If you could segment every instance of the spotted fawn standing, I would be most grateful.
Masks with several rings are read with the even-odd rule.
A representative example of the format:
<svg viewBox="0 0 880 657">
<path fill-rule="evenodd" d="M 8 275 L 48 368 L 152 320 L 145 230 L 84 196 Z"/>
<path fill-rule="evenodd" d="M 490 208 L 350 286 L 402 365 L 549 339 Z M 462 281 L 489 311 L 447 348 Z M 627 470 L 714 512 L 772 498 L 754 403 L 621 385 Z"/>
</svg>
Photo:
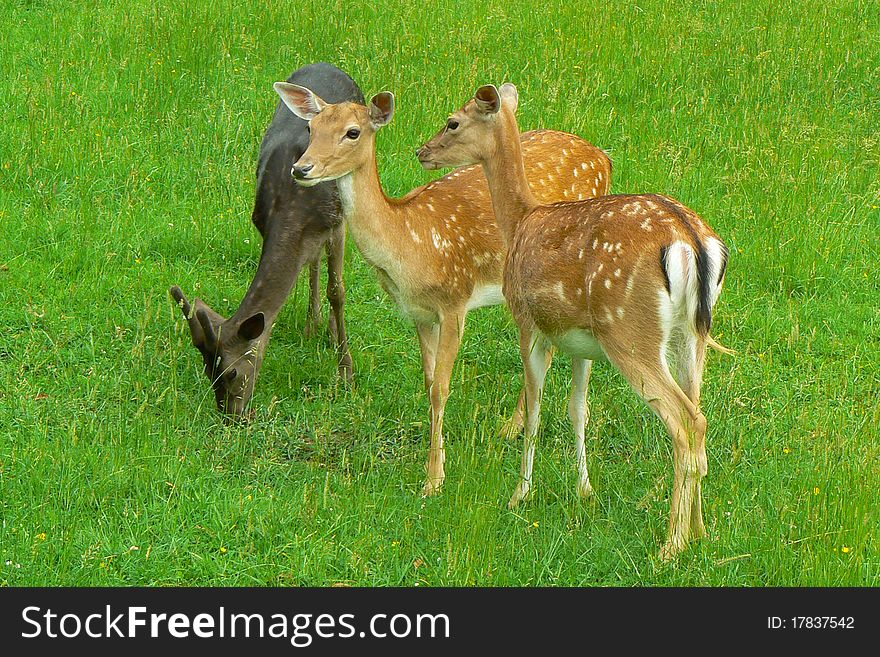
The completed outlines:
<svg viewBox="0 0 880 657">
<path fill-rule="evenodd" d="M 672 198 L 653 194 L 615 195 L 579 201 L 547 204 L 533 195 L 525 173 L 534 169 L 534 159 L 521 147 L 516 117 L 518 93 L 511 83 L 499 88 L 489 85 L 480 88 L 473 99 L 448 119 L 445 127 L 419 151 L 420 159 L 433 167 L 481 164 L 487 177 L 497 221 L 509 250 L 503 280 L 503 292 L 520 330 L 520 349 L 525 371 L 525 437 L 520 480 L 509 504 L 512 508 L 525 498 L 530 490 L 542 391 L 548 366 L 547 351 L 552 344 L 572 358 L 573 379 L 569 412 L 576 436 L 579 494 L 591 493 L 583 442 L 586 417 L 585 393 L 593 360 L 610 360 L 664 423 L 674 447 L 674 479 L 668 537 L 660 556 L 667 561 L 685 548 L 689 539 L 703 536 L 700 481 L 707 471 L 705 443 L 706 420 L 698 405 L 707 344 L 725 350 L 710 337 L 712 310 L 721 292 L 729 251 L 717 234 L 694 212 Z M 568 164 L 584 172 L 591 171 L 589 162 Z M 670 368 L 667 356 L 673 359 L 675 374 Z"/>
</svg>

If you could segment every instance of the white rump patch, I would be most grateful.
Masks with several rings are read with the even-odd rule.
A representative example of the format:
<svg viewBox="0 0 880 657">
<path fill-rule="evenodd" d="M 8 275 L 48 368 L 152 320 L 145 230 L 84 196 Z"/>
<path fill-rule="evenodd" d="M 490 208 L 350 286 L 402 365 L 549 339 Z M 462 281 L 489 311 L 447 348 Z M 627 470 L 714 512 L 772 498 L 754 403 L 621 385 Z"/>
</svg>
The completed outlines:
<svg viewBox="0 0 880 657">
<path fill-rule="evenodd" d="M 721 292 L 723 281 L 719 284 L 718 280 L 723 260 L 723 248 L 721 242 L 714 238 L 708 238 L 705 242 L 705 247 L 709 262 L 708 268 L 709 272 L 710 308 L 714 306 Z"/>
<path fill-rule="evenodd" d="M 660 291 L 660 315 L 664 333 L 664 345 L 674 327 L 692 326 L 698 303 L 698 291 L 695 253 L 691 246 L 681 241 L 676 241 L 666 250 L 665 267 L 669 283 L 669 293 L 664 289 Z"/>
</svg>

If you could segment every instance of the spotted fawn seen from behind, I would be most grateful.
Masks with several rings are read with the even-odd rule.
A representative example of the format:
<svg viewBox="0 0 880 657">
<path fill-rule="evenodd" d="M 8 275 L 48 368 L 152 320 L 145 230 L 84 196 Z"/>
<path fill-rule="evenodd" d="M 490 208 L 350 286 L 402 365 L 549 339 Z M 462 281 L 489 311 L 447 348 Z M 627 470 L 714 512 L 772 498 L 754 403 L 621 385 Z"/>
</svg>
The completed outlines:
<svg viewBox="0 0 880 657">
<path fill-rule="evenodd" d="M 291 171 L 299 184 L 308 185 L 336 179 L 348 228 L 361 253 L 377 273 L 380 283 L 406 317 L 415 323 L 419 339 L 425 387 L 430 399 L 431 439 L 424 495 L 438 493 L 445 479 L 443 421 L 452 370 L 460 345 L 467 312 L 477 307 L 502 303 L 502 277 L 505 254 L 504 242 L 495 221 L 487 183 L 478 166 L 462 169 L 416 189 L 401 199 L 387 198 L 382 188 L 376 166 L 376 132 L 392 120 L 395 106 L 392 93 L 378 93 L 366 106 L 356 103 L 328 104 L 305 87 L 277 82 L 274 88 L 293 112 L 310 123 L 310 143 Z M 535 194 L 545 202 L 605 194 L 610 184 L 611 162 L 601 150 L 572 135 L 553 131 L 539 131 L 523 135 L 522 149 L 537 162 L 532 179 Z M 574 169 L 582 162 L 592 163 L 588 169 Z"/>
<path fill-rule="evenodd" d="M 420 150 L 420 158 L 436 167 L 481 164 L 487 176 L 496 217 L 509 250 L 502 289 L 520 330 L 520 350 L 525 372 L 525 436 L 520 480 L 509 504 L 514 507 L 530 493 L 541 397 L 548 365 L 547 351 L 552 344 L 572 358 L 573 381 L 569 412 L 576 436 L 579 493 L 590 493 L 584 446 L 585 394 L 592 360 L 609 360 L 664 423 L 674 445 L 674 477 L 668 535 L 660 557 L 668 560 L 685 548 L 689 539 L 705 535 L 701 506 L 701 479 L 706 473 L 706 419 L 698 406 L 707 345 L 720 347 L 709 335 L 713 308 L 721 292 L 729 251 L 717 234 L 694 212 L 672 198 L 655 194 L 617 195 L 546 205 L 532 194 L 525 175 L 534 165 L 520 146 L 516 115 L 518 93 L 513 85 L 480 87 L 473 99 L 449 118 L 445 127 Z"/>
</svg>

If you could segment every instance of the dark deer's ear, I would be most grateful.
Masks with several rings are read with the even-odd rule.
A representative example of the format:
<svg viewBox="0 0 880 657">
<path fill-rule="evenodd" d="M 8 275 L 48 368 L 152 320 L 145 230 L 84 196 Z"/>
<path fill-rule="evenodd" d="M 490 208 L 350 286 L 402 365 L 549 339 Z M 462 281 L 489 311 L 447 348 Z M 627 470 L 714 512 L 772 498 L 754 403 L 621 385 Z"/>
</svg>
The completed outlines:
<svg viewBox="0 0 880 657">
<path fill-rule="evenodd" d="M 495 114 L 501 109 L 501 98 L 498 89 L 492 84 L 480 87 L 477 91 L 474 97 L 479 113 L 488 115 Z"/>
<path fill-rule="evenodd" d="M 218 345 L 218 341 L 216 332 L 208 312 L 204 307 L 198 307 L 195 313 L 195 315 L 204 333 L 205 341 L 205 346 L 214 351 Z"/>
<path fill-rule="evenodd" d="M 370 120 L 373 127 L 376 131 L 381 127 L 390 123 L 393 117 L 395 108 L 395 101 L 392 93 L 386 91 L 375 95 L 371 100 L 369 106 Z"/>
<path fill-rule="evenodd" d="M 309 121 L 319 114 L 328 104 L 309 89 L 298 85 L 285 82 L 276 82 L 273 86 L 274 89 L 284 103 L 295 115 L 304 120 Z"/>
<path fill-rule="evenodd" d="M 240 324 L 237 332 L 239 337 L 245 340 L 250 341 L 255 340 L 261 336 L 265 329 L 265 317 L 263 312 L 258 312 L 250 317 Z"/>
<path fill-rule="evenodd" d="M 182 290 L 179 286 L 173 285 L 169 291 L 170 295 L 174 298 L 176 303 L 181 309 L 185 317 L 189 319 L 191 312 L 191 307 Z"/>
<path fill-rule="evenodd" d="M 182 312 L 188 324 L 191 334 L 193 345 L 200 350 L 204 349 L 206 346 L 205 334 L 201 324 L 193 312 L 192 307 L 180 287 L 175 285 L 170 288 L 169 292 Z"/>
</svg>

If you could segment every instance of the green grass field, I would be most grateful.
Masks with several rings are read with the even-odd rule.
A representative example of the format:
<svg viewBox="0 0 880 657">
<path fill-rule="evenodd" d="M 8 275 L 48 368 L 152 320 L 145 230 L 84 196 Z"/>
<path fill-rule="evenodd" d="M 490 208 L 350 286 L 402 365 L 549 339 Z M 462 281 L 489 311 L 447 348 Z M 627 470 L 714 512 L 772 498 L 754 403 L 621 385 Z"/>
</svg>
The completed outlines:
<svg viewBox="0 0 880 657">
<path fill-rule="evenodd" d="M 97 9 L 59 0 L 1 0 L 0 25 L 0 585 L 877 585 L 880 581 L 880 311 L 880 6 L 875 2 L 614 2 L 400 3 L 226 0 L 203 5 L 110 0 Z M 594 368 L 586 455 L 596 498 L 584 504 L 575 496 L 574 442 L 565 410 L 570 369 L 559 358 L 546 389 L 534 500 L 514 513 L 505 508 L 519 471 L 520 442 L 498 435 L 516 402 L 521 378 L 514 324 L 502 306 L 471 314 L 447 409 L 447 484 L 442 497 L 420 498 L 429 435 L 415 330 L 396 311 L 351 243 L 349 247 L 347 312 L 357 384 L 340 386 L 328 337 L 303 338 L 307 284 L 303 278 L 279 319 L 255 395 L 256 419 L 245 427 L 224 425 L 168 286 L 176 282 L 227 315 L 238 305 L 257 267 L 260 237 L 250 223 L 258 145 L 278 100 L 270 85 L 305 63 L 332 61 L 355 77 L 367 96 L 387 88 L 397 95 L 397 115 L 379 137 L 380 168 L 387 193 L 397 196 L 431 178 L 412 154 L 481 83 L 512 81 L 519 87 L 522 128 L 552 127 L 576 133 L 612 152 L 616 192 L 662 192 L 676 197 L 701 214 L 731 245 L 731 263 L 713 331 L 737 356 L 710 355 L 702 397 L 709 424 L 709 475 L 702 486 L 708 536 L 669 566 L 656 559 L 666 531 L 672 471 L 670 443 L 660 423 L 607 364 Z"/>
</svg>

